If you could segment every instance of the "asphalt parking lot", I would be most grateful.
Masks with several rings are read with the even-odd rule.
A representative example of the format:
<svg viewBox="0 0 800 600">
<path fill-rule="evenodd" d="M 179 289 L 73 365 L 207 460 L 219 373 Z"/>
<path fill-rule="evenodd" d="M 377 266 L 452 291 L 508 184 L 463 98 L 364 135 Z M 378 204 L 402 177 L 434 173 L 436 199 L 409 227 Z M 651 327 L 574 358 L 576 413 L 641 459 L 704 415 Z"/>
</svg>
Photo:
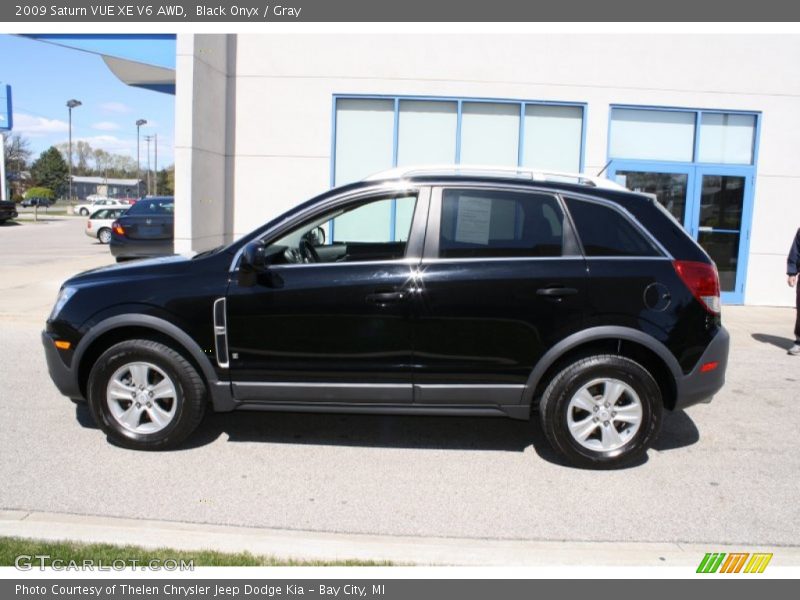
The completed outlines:
<svg viewBox="0 0 800 600">
<path fill-rule="evenodd" d="M 726 386 L 712 403 L 667 416 L 661 437 L 643 464 L 617 472 L 595 472 L 573 469 L 556 462 L 536 424 L 500 419 L 241 413 L 208 416 L 188 445 L 177 451 L 158 453 L 133 452 L 108 445 L 85 409 L 60 396 L 48 377 L 38 335 L 62 280 L 73 272 L 112 262 L 107 249 L 83 235 L 84 219 L 62 217 L 43 224 L 0 226 L 0 378 L 4 410 L 0 452 L 0 508 L 337 532 L 500 539 L 719 543 L 800 546 L 800 453 L 797 446 L 800 358 L 787 356 L 794 310 L 782 308 L 726 307 L 722 317 L 732 334 L 733 350 Z"/>
</svg>

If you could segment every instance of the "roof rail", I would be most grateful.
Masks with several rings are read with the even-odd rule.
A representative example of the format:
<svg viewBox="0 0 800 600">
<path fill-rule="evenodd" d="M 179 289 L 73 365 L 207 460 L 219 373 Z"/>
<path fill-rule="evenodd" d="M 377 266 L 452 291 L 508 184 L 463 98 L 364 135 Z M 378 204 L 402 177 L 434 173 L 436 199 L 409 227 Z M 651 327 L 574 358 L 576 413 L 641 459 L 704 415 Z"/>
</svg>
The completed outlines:
<svg viewBox="0 0 800 600">
<path fill-rule="evenodd" d="M 575 183 L 602 188 L 629 191 L 625 187 L 611 180 L 601 177 L 580 173 L 553 171 L 545 171 L 524 167 L 488 165 L 462 165 L 442 164 L 399 167 L 383 171 L 368 176 L 362 181 L 375 181 L 425 175 L 430 176 L 468 175 L 503 178 L 515 177 L 529 179 L 533 181 L 559 181 L 567 183 Z"/>
</svg>

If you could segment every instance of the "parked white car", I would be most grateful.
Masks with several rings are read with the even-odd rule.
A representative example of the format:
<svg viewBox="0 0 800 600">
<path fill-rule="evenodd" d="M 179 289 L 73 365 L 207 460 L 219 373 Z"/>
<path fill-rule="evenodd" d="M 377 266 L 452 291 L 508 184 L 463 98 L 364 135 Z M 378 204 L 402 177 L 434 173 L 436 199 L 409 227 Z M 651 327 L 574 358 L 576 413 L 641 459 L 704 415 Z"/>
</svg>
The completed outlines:
<svg viewBox="0 0 800 600">
<path fill-rule="evenodd" d="M 78 214 L 82 216 L 88 216 L 95 211 L 101 208 L 127 208 L 130 206 L 115 199 L 101 199 L 94 202 L 88 202 L 76 205 L 73 210 L 74 214 Z"/>
<path fill-rule="evenodd" d="M 111 227 L 113 222 L 118 218 L 124 214 L 128 206 L 116 208 L 102 208 L 92 213 L 86 225 L 85 234 L 90 237 L 98 239 L 103 244 L 108 244 L 111 238 Z"/>
</svg>

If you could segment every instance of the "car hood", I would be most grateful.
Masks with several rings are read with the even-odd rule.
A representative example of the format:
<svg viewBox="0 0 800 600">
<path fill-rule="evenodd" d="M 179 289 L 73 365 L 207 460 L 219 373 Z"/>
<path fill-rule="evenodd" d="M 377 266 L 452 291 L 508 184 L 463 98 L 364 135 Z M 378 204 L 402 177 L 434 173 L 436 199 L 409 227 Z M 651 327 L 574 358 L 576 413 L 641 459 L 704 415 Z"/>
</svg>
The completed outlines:
<svg viewBox="0 0 800 600">
<path fill-rule="evenodd" d="M 121 279 L 128 280 L 144 277 L 172 276 L 184 273 L 192 263 L 191 258 L 183 255 L 175 255 L 134 261 L 109 265 L 85 271 L 74 276 L 65 282 L 65 285 L 75 285 L 90 284 L 104 281 Z"/>
</svg>

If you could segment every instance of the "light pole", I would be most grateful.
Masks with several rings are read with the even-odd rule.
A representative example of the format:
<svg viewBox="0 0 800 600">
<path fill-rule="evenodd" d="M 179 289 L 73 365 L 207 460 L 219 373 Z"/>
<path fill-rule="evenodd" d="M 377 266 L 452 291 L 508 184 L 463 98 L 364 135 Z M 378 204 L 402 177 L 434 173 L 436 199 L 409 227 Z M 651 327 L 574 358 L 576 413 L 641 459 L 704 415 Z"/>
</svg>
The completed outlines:
<svg viewBox="0 0 800 600">
<path fill-rule="evenodd" d="M 154 195 L 158 197 L 158 143 L 157 132 L 154 136 Z"/>
<path fill-rule="evenodd" d="M 69 201 L 72 201 L 73 197 L 73 191 L 72 168 L 73 163 L 72 156 L 72 110 L 82 105 L 80 101 L 75 99 L 71 99 L 67 101 L 66 105 L 68 109 L 69 119 L 69 196 Z"/>
<path fill-rule="evenodd" d="M 147 143 L 147 195 L 150 195 L 151 191 L 151 173 L 150 150 L 150 143 L 153 138 L 154 137 L 150 135 L 146 135 L 145 139 Z"/>
<path fill-rule="evenodd" d="M 135 122 L 137 130 L 137 169 L 136 173 L 137 185 L 137 198 L 141 196 L 140 181 L 140 127 L 148 123 L 145 119 L 140 119 Z"/>
</svg>

